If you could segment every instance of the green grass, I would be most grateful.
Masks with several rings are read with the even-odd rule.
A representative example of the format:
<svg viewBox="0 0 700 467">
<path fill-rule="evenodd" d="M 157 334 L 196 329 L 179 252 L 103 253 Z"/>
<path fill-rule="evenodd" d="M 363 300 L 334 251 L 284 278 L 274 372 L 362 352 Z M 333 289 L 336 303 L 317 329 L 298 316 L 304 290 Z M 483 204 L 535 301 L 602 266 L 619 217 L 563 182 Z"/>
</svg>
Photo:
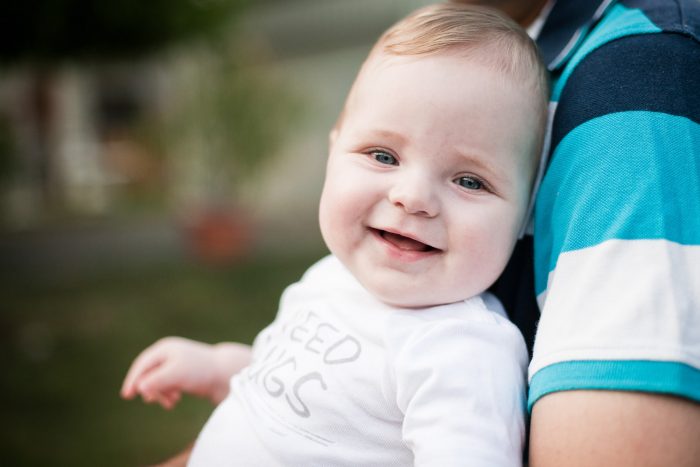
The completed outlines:
<svg viewBox="0 0 700 467">
<path fill-rule="evenodd" d="M 0 315 L 0 360 L 3 374 L 0 380 L 0 411 L 2 415 L 0 466 L 136 466 L 154 463 L 171 455 L 193 440 L 213 408 L 205 401 L 186 397 L 173 411 L 120 399 L 118 393 L 123 378 L 133 358 L 144 348 L 159 338 L 169 335 L 180 335 L 208 342 L 231 340 L 250 343 L 258 331 L 273 319 L 282 289 L 297 278 L 321 253 L 309 253 L 290 258 L 264 258 L 250 259 L 226 268 L 209 268 L 188 264 L 177 264 L 136 270 L 128 268 L 95 273 L 88 279 L 41 280 L 15 277 L 7 273 L 1 275 L 0 290 L 3 303 Z"/>
</svg>

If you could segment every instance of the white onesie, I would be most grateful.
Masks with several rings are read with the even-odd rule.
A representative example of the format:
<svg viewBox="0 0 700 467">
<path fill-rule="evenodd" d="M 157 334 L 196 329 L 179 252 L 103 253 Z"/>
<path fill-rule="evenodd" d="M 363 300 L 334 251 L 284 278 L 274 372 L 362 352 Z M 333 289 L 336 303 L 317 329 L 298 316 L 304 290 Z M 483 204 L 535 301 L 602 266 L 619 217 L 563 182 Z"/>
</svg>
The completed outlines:
<svg viewBox="0 0 700 467">
<path fill-rule="evenodd" d="M 506 319 L 498 301 L 487 293 L 461 302 L 421 309 L 401 309 L 382 304 L 366 291 L 334 256 L 328 256 L 311 267 L 300 281 L 285 289 L 276 320 L 255 338 L 252 364 L 232 378 L 230 395 L 221 403 L 198 436 L 189 466 L 382 466 L 521 466 L 524 436 L 525 374 L 528 361 L 526 346 L 517 328 Z"/>
</svg>

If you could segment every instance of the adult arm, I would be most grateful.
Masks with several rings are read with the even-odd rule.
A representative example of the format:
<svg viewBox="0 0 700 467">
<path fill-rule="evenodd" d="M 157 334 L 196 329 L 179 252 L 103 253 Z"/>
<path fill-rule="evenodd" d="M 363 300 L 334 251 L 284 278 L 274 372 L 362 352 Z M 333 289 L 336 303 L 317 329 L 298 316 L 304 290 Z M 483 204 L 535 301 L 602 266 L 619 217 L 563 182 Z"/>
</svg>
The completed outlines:
<svg viewBox="0 0 700 467">
<path fill-rule="evenodd" d="M 698 336 L 700 309 L 700 108 L 697 87 L 700 64 L 699 43 L 685 35 L 650 33 L 616 40 L 591 52 L 558 89 L 552 160 L 539 197 L 536 224 L 536 281 L 542 312 L 531 372 L 531 467 L 565 466 L 700 466 L 700 340 Z"/>
<path fill-rule="evenodd" d="M 542 398 L 535 406 L 532 413 L 530 447 L 530 467 L 662 467 L 666 466 L 689 467 L 700 465 L 700 405 L 685 399 L 664 395 L 614 391 L 583 391 L 579 390 L 553 393 Z"/>
</svg>

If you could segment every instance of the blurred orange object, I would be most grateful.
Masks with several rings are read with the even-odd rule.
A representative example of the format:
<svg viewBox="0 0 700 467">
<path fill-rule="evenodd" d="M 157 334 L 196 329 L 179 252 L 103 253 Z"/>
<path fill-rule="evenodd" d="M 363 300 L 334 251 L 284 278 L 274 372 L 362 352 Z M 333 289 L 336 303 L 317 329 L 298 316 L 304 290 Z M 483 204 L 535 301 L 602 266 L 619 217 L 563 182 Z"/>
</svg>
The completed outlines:
<svg viewBox="0 0 700 467">
<path fill-rule="evenodd" d="M 233 208 L 211 207 L 199 211 L 186 222 L 186 232 L 188 245 L 195 258 L 207 264 L 225 264 L 230 263 L 244 256 L 251 249 L 253 241 L 253 224 L 250 216 L 240 209 Z"/>
</svg>

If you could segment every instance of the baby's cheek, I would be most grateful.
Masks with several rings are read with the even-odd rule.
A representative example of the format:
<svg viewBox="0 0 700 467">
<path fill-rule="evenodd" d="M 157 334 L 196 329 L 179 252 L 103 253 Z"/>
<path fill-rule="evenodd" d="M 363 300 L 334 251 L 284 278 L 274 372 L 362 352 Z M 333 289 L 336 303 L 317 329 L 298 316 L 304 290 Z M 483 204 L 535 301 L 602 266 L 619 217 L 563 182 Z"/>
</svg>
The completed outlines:
<svg viewBox="0 0 700 467">
<path fill-rule="evenodd" d="M 342 250 L 346 248 L 350 240 L 353 224 L 357 222 L 353 211 L 346 202 L 343 202 L 343 196 L 334 190 L 323 191 L 319 212 L 319 221 L 321 232 L 327 247 L 336 255 L 342 256 Z"/>
<path fill-rule="evenodd" d="M 515 242 L 517 238 L 517 234 L 510 235 L 505 227 L 501 233 L 501 234 L 493 237 L 492 242 L 489 246 L 491 252 L 490 259 L 487 260 L 489 264 L 489 268 L 488 268 L 490 276 L 488 286 L 489 286 L 498 278 L 505 268 L 511 256 Z"/>
<path fill-rule="evenodd" d="M 502 230 L 495 229 L 467 240 L 466 246 L 469 250 L 468 259 L 462 262 L 462 266 L 465 275 L 471 278 L 470 282 L 474 292 L 479 293 L 489 287 L 499 276 L 507 263 L 511 253 L 512 247 L 512 243 L 509 235 Z"/>
<path fill-rule="evenodd" d="M 319 209 L 319 224 L 322 235 L 328 247 L 332 242 L 333 238 L 333 225 L 335 224 L 335 220 L 333 219 L 334 211 L 330 194 L 328 189 L 324 188 L 321 198 Z"/>
</svg>

